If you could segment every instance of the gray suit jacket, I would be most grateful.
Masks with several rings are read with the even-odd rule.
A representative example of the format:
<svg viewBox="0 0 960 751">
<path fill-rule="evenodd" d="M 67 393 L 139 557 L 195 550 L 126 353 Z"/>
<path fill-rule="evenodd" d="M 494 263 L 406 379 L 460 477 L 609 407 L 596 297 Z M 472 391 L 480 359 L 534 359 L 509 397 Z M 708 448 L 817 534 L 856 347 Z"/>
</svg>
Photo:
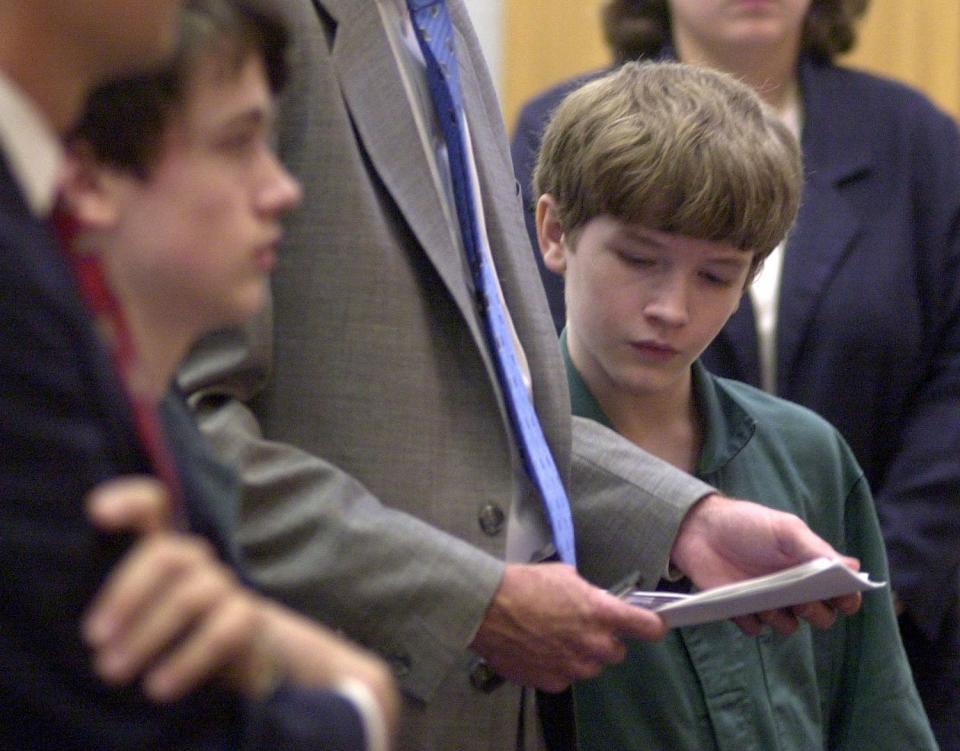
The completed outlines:
<svg viewBox="0 0 960 751">
<path fill-rule="evenodd" d="M 486 694 L 469 685 L 469 644 L 503 575 L 506 525 L 497 522 L 513 508 L 527 509 L 543 525 L 543 511 L 524 475 L 460 255 L 427 166 L 412 114 L 374 0 L 269 0 L 283 9 L 295 31 L 294 76 L 281 104 L 280 155 L 305 186 L 305 203 L 292 219 L 273 285 L 272 313 L 245 332 L 227 332 L 201 347 L 183 372 L 182 384 L 192 391 L 204 428 L 224 455 L 240 467 L 246 490 L 238 535 L 249 565 L 261 585 L 290 604 L 342 629 L 390 659 L 408 699 L 402 724 L 401 749 L 515 749 L 521 689 L 509 684 Z M 531 368 L 535 403 L 562 475 L 568 477 L 573 453 L 572 489 L 581 568 L 587 577 L 606 585 L 637 569 L 652 585 L 664 568 L 678 523 L 689 506 L 710 489 L 641 452 L 597 424 L 579 421 L 572 453 L 569 401 L 557 341 L 529 249 L 500 112 L 472 27 L 460 0 L 451 0 L 466 103 L 491 246 L 506 300 Z"/>
</svg>

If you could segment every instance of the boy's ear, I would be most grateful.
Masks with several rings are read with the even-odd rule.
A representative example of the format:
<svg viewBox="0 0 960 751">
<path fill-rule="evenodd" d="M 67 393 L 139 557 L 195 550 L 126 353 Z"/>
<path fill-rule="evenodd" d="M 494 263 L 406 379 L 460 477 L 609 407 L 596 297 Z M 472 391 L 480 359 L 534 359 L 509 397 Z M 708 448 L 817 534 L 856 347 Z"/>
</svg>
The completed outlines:
<svg viewBox="0 0 960 751">
<path fill-rule="evenodd" d="M 98 163 L 88 144 L 75 142 L 69 146 L 61 181 L 61 193 L 69 212 L 87 228 L 100 230 L 112 228 L 118 222 L 120 192 L 122 188 L 122 181 L 131 179 Z"/>
<path fill-rule="evenodd" d="M 566 269 L 566 257 L 567 249 L 563 226 L 558 217 L 556 200 L 549 194 L 544 194 L 539 198 L 536 208 L 536 223 L 538 242 L 545 266 L 554 273 L 563 276 Z"/>
</svg>

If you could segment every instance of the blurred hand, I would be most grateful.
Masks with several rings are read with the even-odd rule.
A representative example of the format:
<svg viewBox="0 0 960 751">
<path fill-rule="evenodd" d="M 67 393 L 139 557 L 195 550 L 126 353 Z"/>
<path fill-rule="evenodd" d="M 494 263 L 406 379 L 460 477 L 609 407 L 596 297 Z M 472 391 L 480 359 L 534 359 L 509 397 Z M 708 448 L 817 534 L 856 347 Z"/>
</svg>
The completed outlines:
<svg viewBox="0 0 960 751">
<path fill-rule="evenodd" d="M 695 505 L 683 521 L 673 547 L 671 561 L 700 588 L 704 589 L 774 572 L 823 556 L 844 561 L 852 570 L 859 570 L 859 561 L 843 556 L 818 536 L 798 517 L 751 502 L 710 495 Z M 806 620 L 815 628 L 827 628 L 833 624 L 839 612 L 848 616 L 859 609 L 862 597 L 858 594 L 733 619 L 747 634 L 756 635 L 766 624 L 783 634 L 790 634 L 798 627 L 798 619 Z"/>
<path fill-rule="evenodd" d="M 605 665 L 620 662 L 626 656 L 622 637 L 652 640 L 661 639 L 666 632 L 662 620 L 652 612 L 629 605 L 605 591 L 588 584 L 567 564 L 552 563 L 531 565 L 510 564 L 471 646 L 498 674 L 514 682 L 552 692 L 561 691 L 575 680 L 594 677 Z"/>
<path fill-rule="evenodd" d="M 161 485 L 150 478 L 124 478 L 99 485 L 88 498 L 88 514 L 95 525 L 106 531 L 132 531 L 141 537 L 111 573 L 87 612 L 82 633 L 93 651 L 95 668 L 106 681 L 121 685 L 140 678 L 146 694 L 157 701 L 174 701 L 213 677 L 251 698 L 262 698 L 283 678 L 301 686 L 332 687 L 349 679 L 367 687 L 379 703 L 388 733 L 392 734 L 399 711 L 399 699 L 390 672 L 383 662 L 318 624 L 248 589 L 222 561 L 203 537 L 170 529 L 172 515 L 167 496 Z"/>
<path fill-rule="evenodd" d="M 95 668 L 106 681 L 122 685 L 140 677 L 146 694 L 157 701 L 173 701 L 209 678 L 230 669 L 231 682 L 238 690 L 255 695 L 269 689 L 279 670 L 263 639 L 264 627 L 261 598 L 240 584 L 231 570 L 220 562 L 206 539 L 170 529 L 170 504 L 163 486 L 148 478 L 126 478 L 105 483 L 94 490 L 88 500 L 88 513 L 94 524 L 106 532 L 131 531 L 141 536 L 109 576 L 88 611 L 83 627 L 84 637 L 93 650 Z"/>
</svg>

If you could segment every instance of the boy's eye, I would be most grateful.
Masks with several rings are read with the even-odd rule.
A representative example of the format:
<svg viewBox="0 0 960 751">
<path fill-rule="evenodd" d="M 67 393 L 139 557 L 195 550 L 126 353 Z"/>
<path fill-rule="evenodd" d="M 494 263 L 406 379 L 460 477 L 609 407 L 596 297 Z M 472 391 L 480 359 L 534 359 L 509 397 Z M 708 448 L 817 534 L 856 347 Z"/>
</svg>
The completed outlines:
<svg viewBox="0 0 960 751">
<path fill-rule="evenodd" d="M 259 141 L 259 137 L 258 133 L 250 131 L 239 131 L 227 135 L 220 141 L 219 146 L 223 151 L 241 153 L 249 151 L 255 148 Z"/>
<path fill-rule="evenodd" d="M 619 254 L 622 260 L 629 265 L 644 268 L 653 266 L 656 262 L 656 259 L 646 256 L 642 256 L 634 254 L 621 252 Z"/>
<path fill-rule="evenodd" d="M 709 284 L 720 287 L 728 287 L 733 284 L 733 280 L 724 275 L 715 272 L 707 271 L 701 272 L 701 277 Z"/>
</svg>

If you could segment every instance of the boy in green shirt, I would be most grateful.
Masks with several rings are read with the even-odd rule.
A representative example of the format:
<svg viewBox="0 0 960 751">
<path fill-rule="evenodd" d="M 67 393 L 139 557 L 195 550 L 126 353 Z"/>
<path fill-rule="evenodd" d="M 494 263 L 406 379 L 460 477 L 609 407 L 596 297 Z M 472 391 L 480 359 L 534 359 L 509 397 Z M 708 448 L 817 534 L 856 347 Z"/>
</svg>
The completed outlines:
<svg viewBox="0 0 960 751">
<path fill-rule="evenodd" d="M 803 181 L 799 147 L 793 135 L 750 89 L 722 73 L 676 64 L 631 64 L 572 93 L 558 108 L 545 134 L 535 174 L 538 238 L 547 268 L 565 277 L 567 320 L 563 341 L 574 413 L 606 424 L 649 452 L 709 482 L 728 495 L 752 498 L 797 515 L 834 547 L 857 557 L 874 579 L 887 579 L 886 557 L 868 485 L 844 441 L 831 426 L 811 412 L 740 383 L 713 377 L 697 359 L 737 308 L 744 290 L 766 256 L 782 241 L 795 217 Z M 819 633 L 802 624 L 790 637 L 765 632 L 753 640 L 728 621 L 675 629 L 662 644 L 632 644 L 626 662 L 574 687 L 580 749 L 700 751 L 708 750 L 936 749 L 905 659 L 888 590 L 865 595 L 862 611 Z"/>
</svg>

